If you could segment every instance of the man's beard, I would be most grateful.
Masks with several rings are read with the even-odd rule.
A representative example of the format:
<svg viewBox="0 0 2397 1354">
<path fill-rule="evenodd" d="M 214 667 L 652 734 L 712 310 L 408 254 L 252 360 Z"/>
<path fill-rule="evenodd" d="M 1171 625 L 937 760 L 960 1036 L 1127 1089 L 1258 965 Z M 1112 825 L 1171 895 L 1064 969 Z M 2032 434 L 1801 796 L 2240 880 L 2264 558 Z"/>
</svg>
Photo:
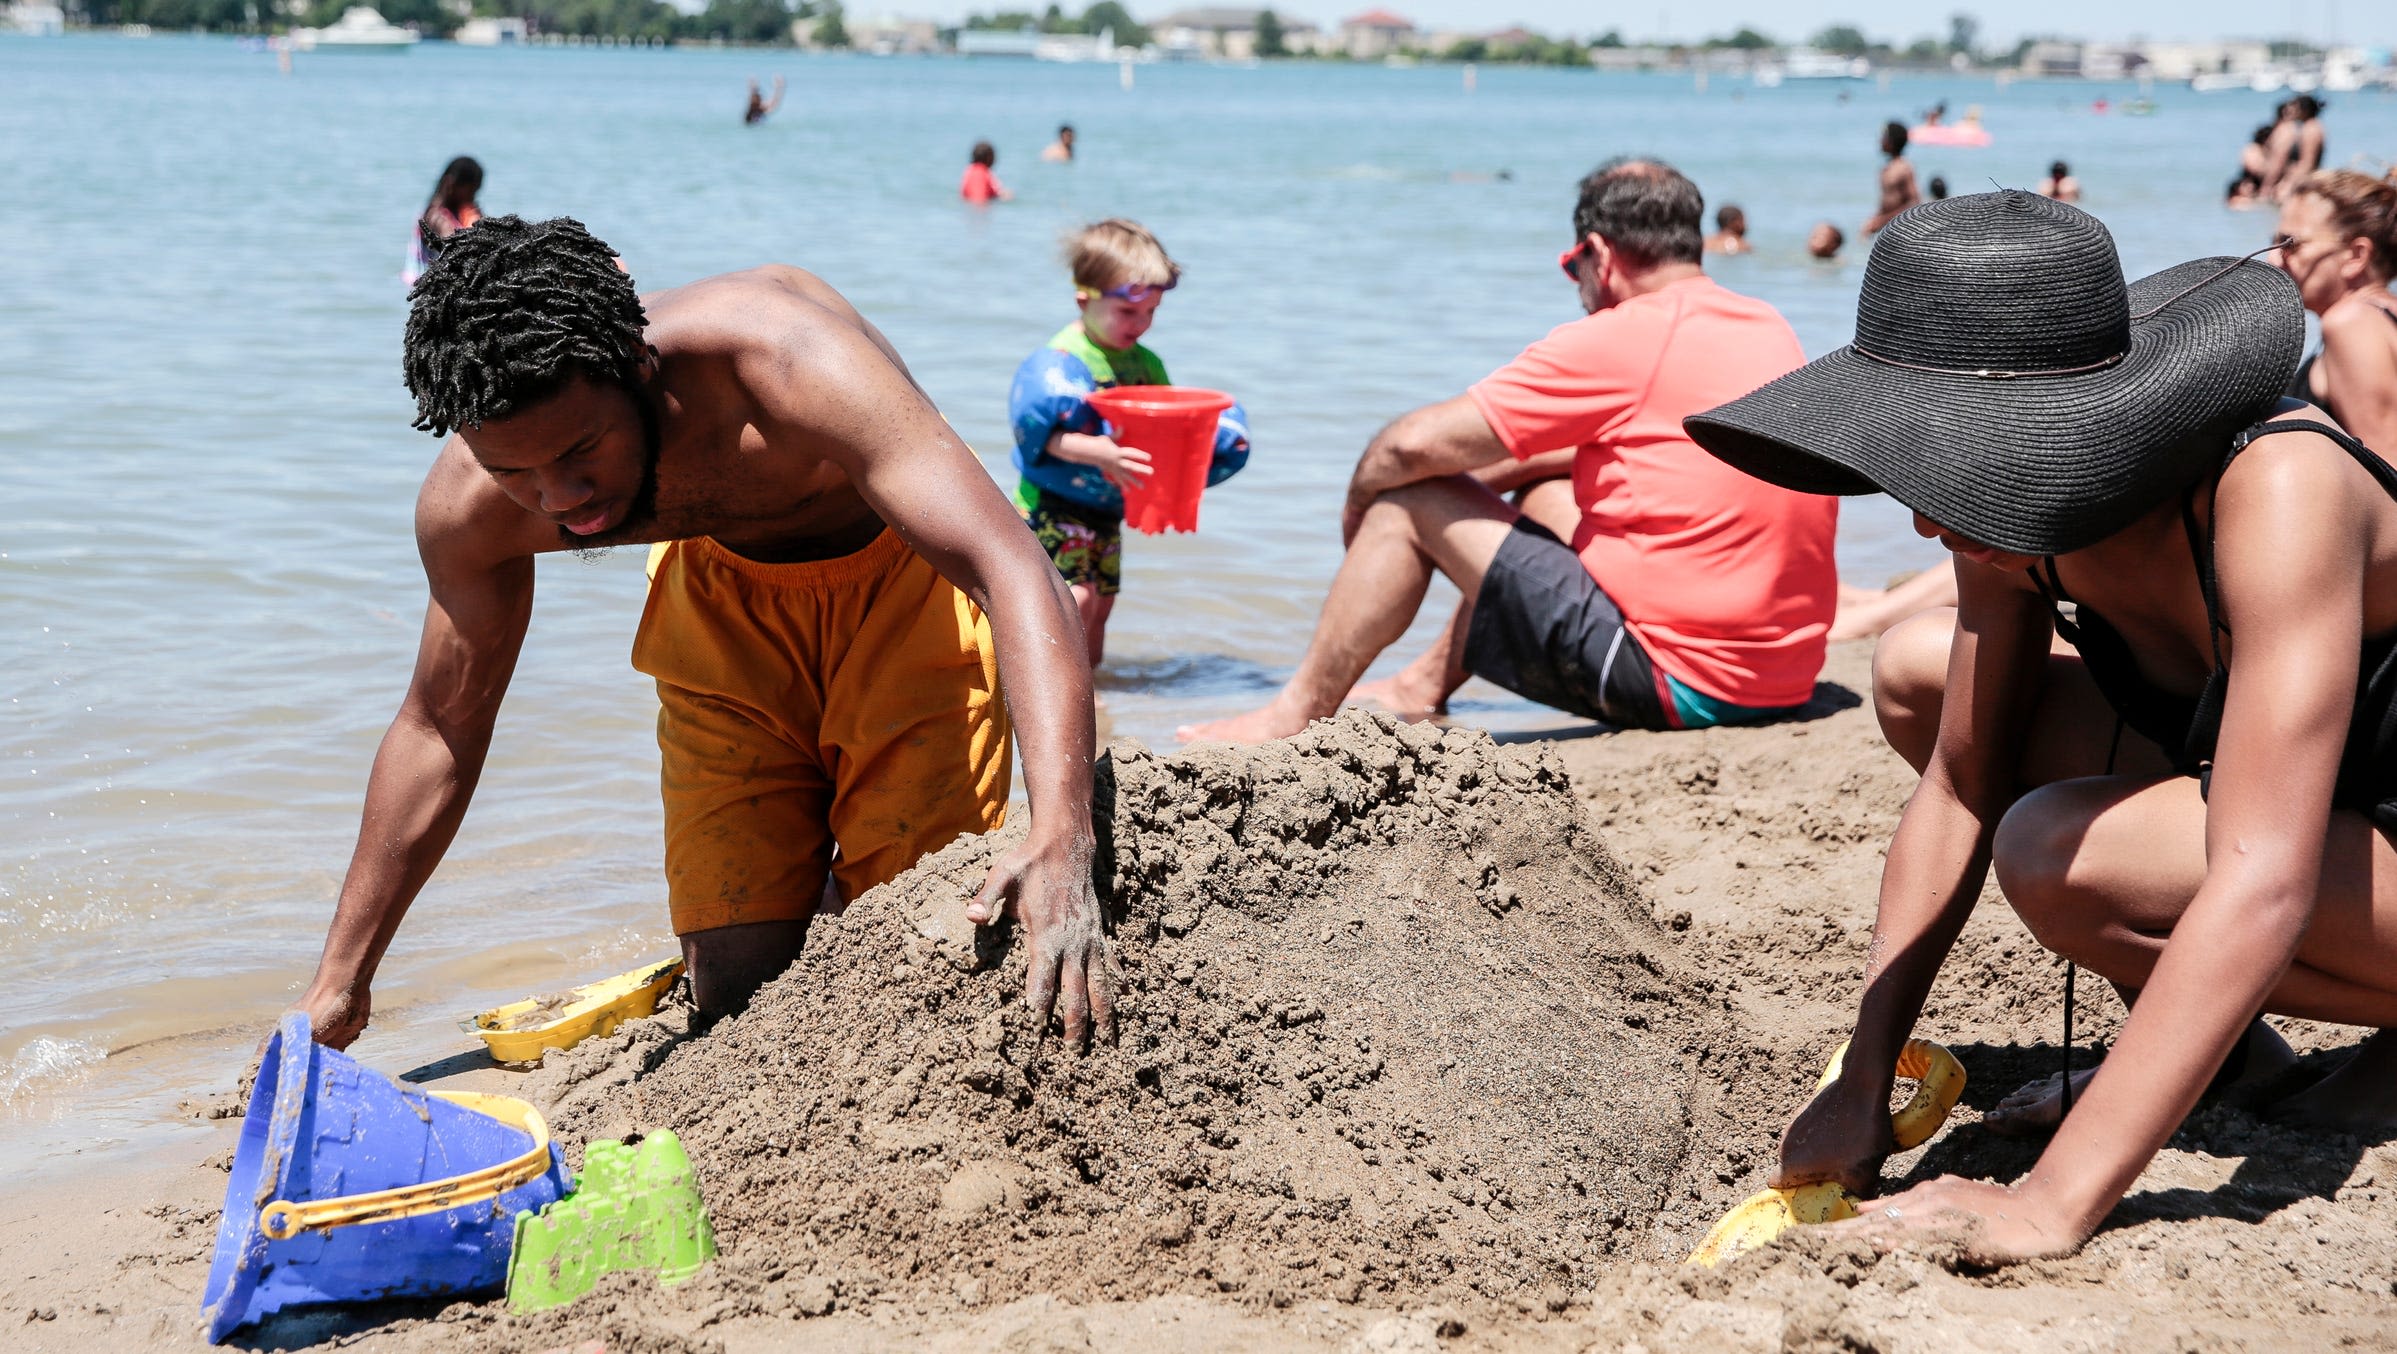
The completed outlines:
<svg viewBox="0 0 2397 1354">
<path fill-rule="evenodd" d="M 557 528 L 561 537 L 576 556 L 587 563 L 599 561 L 630 536 L 642 533 L 654 524 L 657 492 L 657 471 L 661 453 L 661 440 L 654 411 L 645 394 L 637 387 L 628 384 L 625 388 L 641 416 L 644 454 L 641 481 L 623 519 L 616 526 L 594 536 L 578 536 L 562 526 Z"/>
</svg>

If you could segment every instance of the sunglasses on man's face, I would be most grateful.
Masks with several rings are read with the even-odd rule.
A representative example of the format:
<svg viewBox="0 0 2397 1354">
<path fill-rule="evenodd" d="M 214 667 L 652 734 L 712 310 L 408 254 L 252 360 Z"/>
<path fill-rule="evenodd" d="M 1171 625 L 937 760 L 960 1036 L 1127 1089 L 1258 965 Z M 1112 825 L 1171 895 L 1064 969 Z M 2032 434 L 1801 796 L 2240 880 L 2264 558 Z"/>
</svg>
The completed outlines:
<svg viewBox="0 0 2397 1354">
<path fill-rule="evenodd" d="M 1585 237 L 1558 255 L 1558 264 L 1567 280 L 1578 286 L 1581 280 L 1577 265 L 1588 249 L 1588 239 Z"/>
</svg>

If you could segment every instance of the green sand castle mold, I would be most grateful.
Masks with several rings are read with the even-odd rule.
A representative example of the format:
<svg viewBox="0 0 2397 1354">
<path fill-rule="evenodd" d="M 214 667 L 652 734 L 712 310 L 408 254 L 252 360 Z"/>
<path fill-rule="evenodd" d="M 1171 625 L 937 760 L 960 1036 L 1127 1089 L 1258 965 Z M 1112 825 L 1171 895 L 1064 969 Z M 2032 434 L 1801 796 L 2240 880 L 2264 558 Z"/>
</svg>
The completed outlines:
<svg viewBox="0 0 2397 1354">
<path fill-rule="evenodd" d="M 525 1315 L 563 1304 L 589 1292 L 604 1274 L 625 1270 L 655 1270 L 661 1282 L 670 1286 L 687 1280 L 718 1252 L 712 1228 L 688 1155 L 671 1130 L 645 1135 L 635 1147 L 611 1139 L 590 1143 L 575 1193 L 540 1210 L 516 1214 L 512 1259 L 506 1284 L 510 1310 Z"/>
</svg>

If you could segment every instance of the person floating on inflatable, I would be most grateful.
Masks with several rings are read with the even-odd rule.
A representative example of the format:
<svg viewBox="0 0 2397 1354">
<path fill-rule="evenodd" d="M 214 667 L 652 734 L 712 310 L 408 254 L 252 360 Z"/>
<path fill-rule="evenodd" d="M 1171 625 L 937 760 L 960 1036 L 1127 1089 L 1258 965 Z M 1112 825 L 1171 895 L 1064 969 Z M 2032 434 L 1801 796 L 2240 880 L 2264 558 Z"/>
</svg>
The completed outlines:
<svg viewBox="0 0 2397 1354">
<path fill-rule="evenodd" d="M 1981 122 L 1981 111 L 1979 105 L 1969 106 L 1961 120 L 1954 124 L 1947 124 L 1940 120 L 1945 106 L 1941 105 L 1920 125 L 1912 129 L 1910 138 L 1915 144 L 1960 147 L 1984 147 L 1990 144 L 1991 136 Z"/>
<path fill-rule="evenodd" d="M 1115 218 L 1085 227 L 1070 240 L 1067 251 L 1080 315 L 1020 365 L 1011 387 L 1010 419 L 1015 435 L 1014 463 L 1021 477 L 1016 498 L 1019 510 L 1071 589 L 1083 622 L 1089 660 L 1094 669 L 1103 658 L 1105 627 L 1119 589 L 1125 486 L 1138 487 L 1153 471 L 1149 450 L 1116 442 L 1088 398 L 1097 391 L 1123 386 L 1170 386 L 1163 362 L 1137 340 L 1151 327 L 1164 294 L 1178 284 L 1180 269 L 1151 232 L 1132 220 Z M 1247 416 L 1236 403 L 1219 417 L 1206 483 L 1211 488 L 1244 468 L 1249 452 Z"/>
</svg>

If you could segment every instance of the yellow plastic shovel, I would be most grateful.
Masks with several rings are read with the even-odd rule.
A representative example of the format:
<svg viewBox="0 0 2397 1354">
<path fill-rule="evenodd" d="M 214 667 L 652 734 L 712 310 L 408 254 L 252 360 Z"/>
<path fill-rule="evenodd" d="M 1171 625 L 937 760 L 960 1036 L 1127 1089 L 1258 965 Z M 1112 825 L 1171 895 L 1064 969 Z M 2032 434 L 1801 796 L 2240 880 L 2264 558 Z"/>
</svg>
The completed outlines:
<svg viewBox="0 0 2397 1354">
<path fill-rule="evenodd" d="M 659 962 L 549 998 L 532 998 L 491 1009 L 461 1022 L 461 1028 L 482 1038 L 495 1061 L 516 1064 L 538 1064 L 547 1050 L 569 1048 L 583 1040 L 612 1033 L 623 1021 L 648 1017 L 684 966 L 679 958 Z"/>
</svg>

